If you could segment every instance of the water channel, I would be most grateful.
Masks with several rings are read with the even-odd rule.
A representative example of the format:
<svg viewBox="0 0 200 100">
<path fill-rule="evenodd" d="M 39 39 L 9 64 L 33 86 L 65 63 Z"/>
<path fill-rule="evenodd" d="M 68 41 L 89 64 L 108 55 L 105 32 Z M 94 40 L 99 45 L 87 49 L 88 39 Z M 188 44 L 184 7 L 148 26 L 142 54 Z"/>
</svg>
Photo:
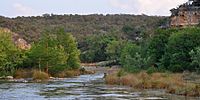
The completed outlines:
<svg viewBox="0 0 200 100">
<path fill-rule="evenodd" d="M 164 90 L 135 90 L 129 87 L 120 86 L 116 86 L 106 85 L 104 80 L 103 78 L 104 74 L 101 72 L 97 72 L 97 73 L 89 75 L 83 75 L 72 78 L 57 79 L 49 80 L 48 82 L 40 83 L 35 83 L 27 82 L 29 83 L 19 82 L 0 82 L 0 100 L 200 100 L 199 98 L 188 98 L 181 96 L 166 94 Z"/>
</svg>

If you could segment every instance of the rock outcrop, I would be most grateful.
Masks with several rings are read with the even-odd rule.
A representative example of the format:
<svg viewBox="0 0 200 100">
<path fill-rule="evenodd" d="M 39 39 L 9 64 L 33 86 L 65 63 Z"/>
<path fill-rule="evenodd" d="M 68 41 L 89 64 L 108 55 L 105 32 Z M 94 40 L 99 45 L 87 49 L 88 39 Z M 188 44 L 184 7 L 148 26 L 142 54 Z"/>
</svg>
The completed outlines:
<svg viewBox="0 0 200 100">
<path fill-rule="evenodd" d="M 4 28 L 0 28 L 0 31 L 2 31 L 6 33 L 11 33 L 12 35 L 12 39 L 14 44 L 19 48 L 23 50 L 26 50 L 31 48 L 31 47 L 30 43 L 29 45 L 27 41 L 22 38 L 16 33 L 11 32 L 9 29 Z"/>
<path fill-rule="evenodd" d="M 177 8 L 172 9 L 170 10 L 172 14 L 170 18 L 170 26 L 173 27 L 178 27 L 191 26 L 198 25 L 200 21 L 200 0 L 189 0 L 189 1 L 181 5 Z"/>
</svg>

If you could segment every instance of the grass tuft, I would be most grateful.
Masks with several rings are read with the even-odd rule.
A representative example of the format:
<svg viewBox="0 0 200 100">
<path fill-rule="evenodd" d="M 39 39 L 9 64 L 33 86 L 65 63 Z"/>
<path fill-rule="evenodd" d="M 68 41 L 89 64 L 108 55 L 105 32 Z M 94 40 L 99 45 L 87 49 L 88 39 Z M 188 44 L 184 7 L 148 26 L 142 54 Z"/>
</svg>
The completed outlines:
<svg viewBox="0 0 200 100">
<path fill-rule="evenodd" d="M 35 70 L 33 72 L 33 76 L 32 76 L 34 80 L 43 80 L 41 81 L 48 80 L 49 79 L 49 75 L 46 73 L 41 71 Z"/>
</svg>

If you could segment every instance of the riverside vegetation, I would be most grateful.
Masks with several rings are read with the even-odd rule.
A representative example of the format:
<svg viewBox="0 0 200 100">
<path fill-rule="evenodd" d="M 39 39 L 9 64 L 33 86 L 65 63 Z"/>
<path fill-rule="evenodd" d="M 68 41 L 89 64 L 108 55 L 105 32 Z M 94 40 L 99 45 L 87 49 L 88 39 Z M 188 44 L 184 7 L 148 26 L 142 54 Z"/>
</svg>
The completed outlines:
<svg viewBox="0 0 200 100">
<path fill-rule="evenodd" d="M 31 48 L 27 50 L 22 50 L 13 44 L 12 36 L 11 32 L 0 31 L 0 36 L 1 40 L 0 45 L 0 76 L 12 75 L 16 78 L 25 78 L 28 76 L 34 79 L 47 79 L 51 76 L 58 77 L 68 77 L 76 75 L 84 74 L 84 69 L 80 69 L 80 62 L 89 63 L 93 62 L 106 61 L 106 65 L 110 66 L 113 65 L 121 65 L 121 71 L 109 74 L 106 77 L 106 83 L 111 84 L 126 85 L 141 89 L 145 88 L 150 89 L 165 89 L 170 93 L 193 96 L 199 96 L 200 92 L 199 86 L 194 83 L 186 84 L 186 81 L 182 72 L 194 72 L 199 73 L 200 69 L 200 28 L 198 27 L 158 29 L 159 25 L 166 22 L 168 18 L 162 17 L 155 17 L 142 15 L 140 16 L 118 15 L 109 15 L 105 16 L 101 15 L 81 16 L 76 15 L 72 16 L 45 15 L 41 17 L 18 17 L 13 19 L 1 17 L 0 19 L 1 23 L 0 26 L 6 28 L 11 29 L 13 32 L 20 33 L 20 36 L 24 38 L 31 44 Z M 67 19 L 70 23 L 61 23 L 63 19 Z M 187 85 L 187 89 L 181 89 L 181 87 Z M 138 18 L 141 18 L 139 24 L 136 23 Z M 31 26 L 27 25 L 27 22 L 32 22 Z M 42 23 L 34 23 L 34 20 L 41 22 Z M 78 42 L 74 41 L 76 36 Z M 92 18 L 94 20 L 88 20 L 88 18 Z M 74 32 L 73 35 L 68 32 Z M 33 37 L 29 34 L 33 33 Z M 103 24 L 104 21 L 107 24 Z M 75 25 L 79 25 L 76 28 Z M 124 23 L 128 21 L 129 23 Z M 15 23 L 14 25 L 10 23 Z M 14 26 L 16 24 L 17 28 Z"/>
<path fill-rule="evenodd" d="M 199 71 L 200 65 L 199 67 L 200 51 L 199 47 L 200 45 L 200 27 L 189 27 L 191 28 L 175 29 L 164 29 L 166 30 L 161 29 L 157 30 L 156 34 L 141 44 L 137 45 L 132 43 L 129 43 L 122 49 L 119 62 L 122 66 L 122 69 L 119 71 L 106 76 L 106 83 L 110 84 L 125 85 L 140 89 L 166 89 L 167 92 L 175 94 L 190 96 L 200 96 L 200 90 L 198 81 L 195 81 L 193 77 L 189 77 L 189 74 L 184 73 L 190 72 L 194 72 L 198 75 Z"/>
<path fill-rule="evenodd" d="M 12 34 L 11 32 L 2 30 L 1 28 L 0 35 L 1 40 L 0 45 L 0 57 L 1 55 L 0 60 L 1 63 L 0 68 L 1 76 L 10 75 L 14 76 L 16 78 L 28 78 L 32 77 L 34 79 L 43 79 L 41 80 L 48 79 L 50 75 L 51 76 L 62 77 L 68 77 L 78 75 L 87 71 L 78 70 L 80 65 L 80 61 L 79 58 L 80 52 L 77 47 L 77 44 L 74 37 L 69 33 L 65 33 L 63 29 L 58 29 L 51 34 L 47 33 L 42 36 L 39 40 L 39 41 L 34 43 L 31 45 L 31 49 L 25 50 L 23 50 L 19 48 L 13 43 Z"/>
</svg>

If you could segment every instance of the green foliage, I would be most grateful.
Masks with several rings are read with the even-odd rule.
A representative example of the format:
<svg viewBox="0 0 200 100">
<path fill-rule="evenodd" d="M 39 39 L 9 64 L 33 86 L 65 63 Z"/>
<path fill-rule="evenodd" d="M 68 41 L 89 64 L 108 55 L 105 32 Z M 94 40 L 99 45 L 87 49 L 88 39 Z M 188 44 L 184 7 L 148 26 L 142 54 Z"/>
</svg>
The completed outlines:
<svg viewBox="0 0 200 100">
<path fill-rule="evenodd" d="M 146 70 L 148 74 L 150 74 L 154 73 L 158 71 L 159 70 L 154 67 L 150 67 Z"/>
<path fill-rule="evenodd" d="M 121 31 L 125 24 L 129 26 L 131 26 L 131 28 L 140 29 L 140 27 L 146 31 L 151 31 L 156 28 L 158 27 L 158 23 L 160 23 L 160 21 L 165 19 L 166 17 L 151 16 L 141 15 L 128 15 L 123 14 L 107 15 L 99 15 L 95 14 L 91 15 L 61 15 L 47 14 L 42 15 L 44 16 L 20 17 L 12 18 L 0 17 L 0 27 L 4 27 L 12 30 L 13 32 L 18 33 L 26 40 L 31 42 L 36 41 L 39 39 L 40 35 L 44 29 L 48 28 L 63 27 L 65 28 L 67 32 L 71 32 L 77 39 L 80 45 L 82 45 L 82 41 L 84 41 L 84 37 L 87 35 L 97 34 L 108 33 L 113 29 L 117 30 L 119 32 Z M 135 38 L 133 37 L 126 37 L 129 38 Z M 123 34 L 122 37 L 124 36 Z"/>
<path fill-rule="evenodd" d="M 107 60 L 108 55 L 106 53 L 106 49 L 109 43 L 110 44 L 114 39 L 115 41 L 115 37 L 114 37 L 110 35 L 105 34 L 102 34 L 98 35 L 94 35 L 87 37 L 86 42 L 86 46 L 82 49 L 81 60 L 84 62 L 96 62 L 103 61 Z"/>
<path fill-rule="evenodd" d="M 74 38 L 71 34 L 67 33 L 65 33 L 63 29 L 59 29 L 55 31 L 51 31 L 55 34 L 44 34 L 43 36 L 38 43 L 35 43 L 32 47 L 29 54 L 29 60 L 31 63 L 32 64 L 44 70 L 45 68 L 48 69 L 49 67 L 50 72 L 57 72 L 62 71 L 65 69 L 75 69 L 79 68 L 80 64 L 79 55 L 80 54 L 78 48 L 77 50 L 77 45 Z"/>
<path fill-rule="evenodd" d="M 54 76 L 59 73 L 60 73 L 65 70 L 71 70 L 71 68 L 67 66 L 65 65 L 67 64 L 59 64 L 55 66 L 49 68 L 49 73 L 53 76 Z"/>
<path fill-rule="evenodd" d="M 13 73 L 16 68 L 21 64 L 22 64 L 24 59 L 25 59 L 25 57 L 22 52 L 22 51 L 17 48 L 14 44 L 13 40 L 12 39 L 12 33 L 8 31 L 1 29 L 0 30 L 0 72 L 6 73 L 10 74 L 8 73 Z"/>
<path fill-rule="evenodd" d="M 65 34 L 64 29 L 57 29 L 59 30 L 55 33 L 57 36 L 57 38 L 59 42 L 59 45 L 62 45 L 64 49 L 65 55 L 69 57 L 68 58 L 66 61 L 67 62 L 67 66 L 72 67 L 70 68 L 75 69 L 79 68 L 80 64 L 80 57 L 79 59 L 80 55 L 80 52 L 77 47 L 77 43 L 75 39 L 72 34 L 68 33 L 66 33 Z"/>
<path fill-rule="evenodd" d="M 198 47 L 193 50 L 191 50 L 189 54 L 190 54 L 192 61 L 191 65 L 195 67 L 196 71 L 200 72 L 200 47 Z"/>
<path fill-rule="evenodd" d="M 126 71 L 132 72 L 136 72 L 142 69 L 142 70 L 146 69 L 149 73 L 151 73 L 155 71 L 163 71 L 168 70 L 174 72 L 181 72 L 185 70 L 194 71 L 198 69 L 200 65 L 198 63 L 198 50 L 193 48 L 200 46 L 200 30 L 197 26 L 192 28 L 176 29 L 161 29 L 157 30 L 155 35 L 144 43 L 145 44 L 140 44 L 141 49 L 134 46 L 130 46 L 134 44 L 132 44 L 126 45 L 122 51 L 120 60 L 122 65 Z"/>
<path fill-rule="evenodd" d="M 142 66 L 141 67 L 142 59 L 139 53 L 139 47 L 136 45 L 131 43 L 127 43 L 125 47 L 123 48 L 120 59 L 120 62 L 125 70 L 125 71 L 132 72 L 136 72 L 140 70 Z"/>
<path fill-rule="evenodd" d="M 65 55 L 64 47 L 63 46 L 59 46 L 56 42 L 56 40 L 55 36 L 48 35 L 44 35 L 46 36 L 43 36 L 39 42 L 32 46 L 32 47 L 29 54 L 29 58 L 33 65 L 37 66 L 41 69 L 43 69 L 47 67 L 53 67 L 58 65 L 59 64 L 65 64 L 65 62 L 68 58 L 69 57 Z"/>
<path fill-rule="evenodd" d="M 126 38 L 137 42 L 140 38 L 142 38 L 143 33 L 144 29 L 140 27 L 137 27 L 129 25 L 125 25 L 124 27 L 123 25 L 122 31 L 123 31 Z"/>
<path fill-rule="evenodd" d="M 30 17 L 22 17 L 10 18 L 0 17 L 0 27 L 4 27 L 9 29 L 16 33 L 17 33 L 30 43 L 35 42 L 37 42 L 41 36 L 41 35 L 45 29 L 54 29 L 57 27 L 64 27 L 66 32 L 73 33 L 73 35 L 78 41 L 78 46 L 81 51 L 81 58 L 82 62 L 95 62 L 107 60 L 108 56 L 105 49 L 107 44 L 102 38 L 107 37 L 103 35 L 115 35 L 118 39 L 131 40 L 135 41 L 136 42 L 142 38 L 140 37 L 149 37 L 152 33 L 153 35 L 153 30 L 158 27 L 158 23 L 162 20 L 166 18 L 166 17 L 151 16 L 141 15 L 127 15 L 123 14 L 109 15 L 99 15 L 95 14 L 91 15 L 62 15 L 46 14 L 42 15 L 44 16 Z M 145 32 L 148 33 L 143 36 Z M 96 46 L 96 48 L 93 47 Z"/>
<path fill-rule="evenodd" d="M 166 67 L 167 69 L 171 71 L 178 72 L 186 70 L 194 71 L 195 69 L 195 68 L 191 66 L 191 58 L 189 54 L 190 51 L 196 47 L 198 47 L 200 44 L 200 29 L 198 28 L 187 28 L 180 30 L 169 37 L 169 40 L 167 45 L 165 54 L 162 59 L 162 65 Z"/>
<path fill-rule="evenodd" d="M 122 49 L 124 48 L 125 41 L 121 40 L 118 41 L 114 40 L 115 41 L 111 41 L 107 46 L 106 49 L 106 53 L 108 57 L 107 58 L 108 60 L 112 60 L 119 61 Z"/>
<path fill-rule="evenodd" d="M 151 38 L 149 39 L 151 40 L 147 41 L 146 45 L 143 45 L 147 47 L 147 48 L 144 47 L 142 48 L 147 50 L 141 50 L 143 51 L 143 55 L 147 57 L 150 57 L 151 61 L 150 65 L 156 65 L 161 62 L 160 61 L 160 60 L 165 53 L 167 42 L 168 44 L 168 39 L 172 33 L 176 32 L 178 30 L 176 29 L 170 29 L 162 30 L 164 29 L 161 29 L 157 30 L 155 35 Z"/>
</svg>

